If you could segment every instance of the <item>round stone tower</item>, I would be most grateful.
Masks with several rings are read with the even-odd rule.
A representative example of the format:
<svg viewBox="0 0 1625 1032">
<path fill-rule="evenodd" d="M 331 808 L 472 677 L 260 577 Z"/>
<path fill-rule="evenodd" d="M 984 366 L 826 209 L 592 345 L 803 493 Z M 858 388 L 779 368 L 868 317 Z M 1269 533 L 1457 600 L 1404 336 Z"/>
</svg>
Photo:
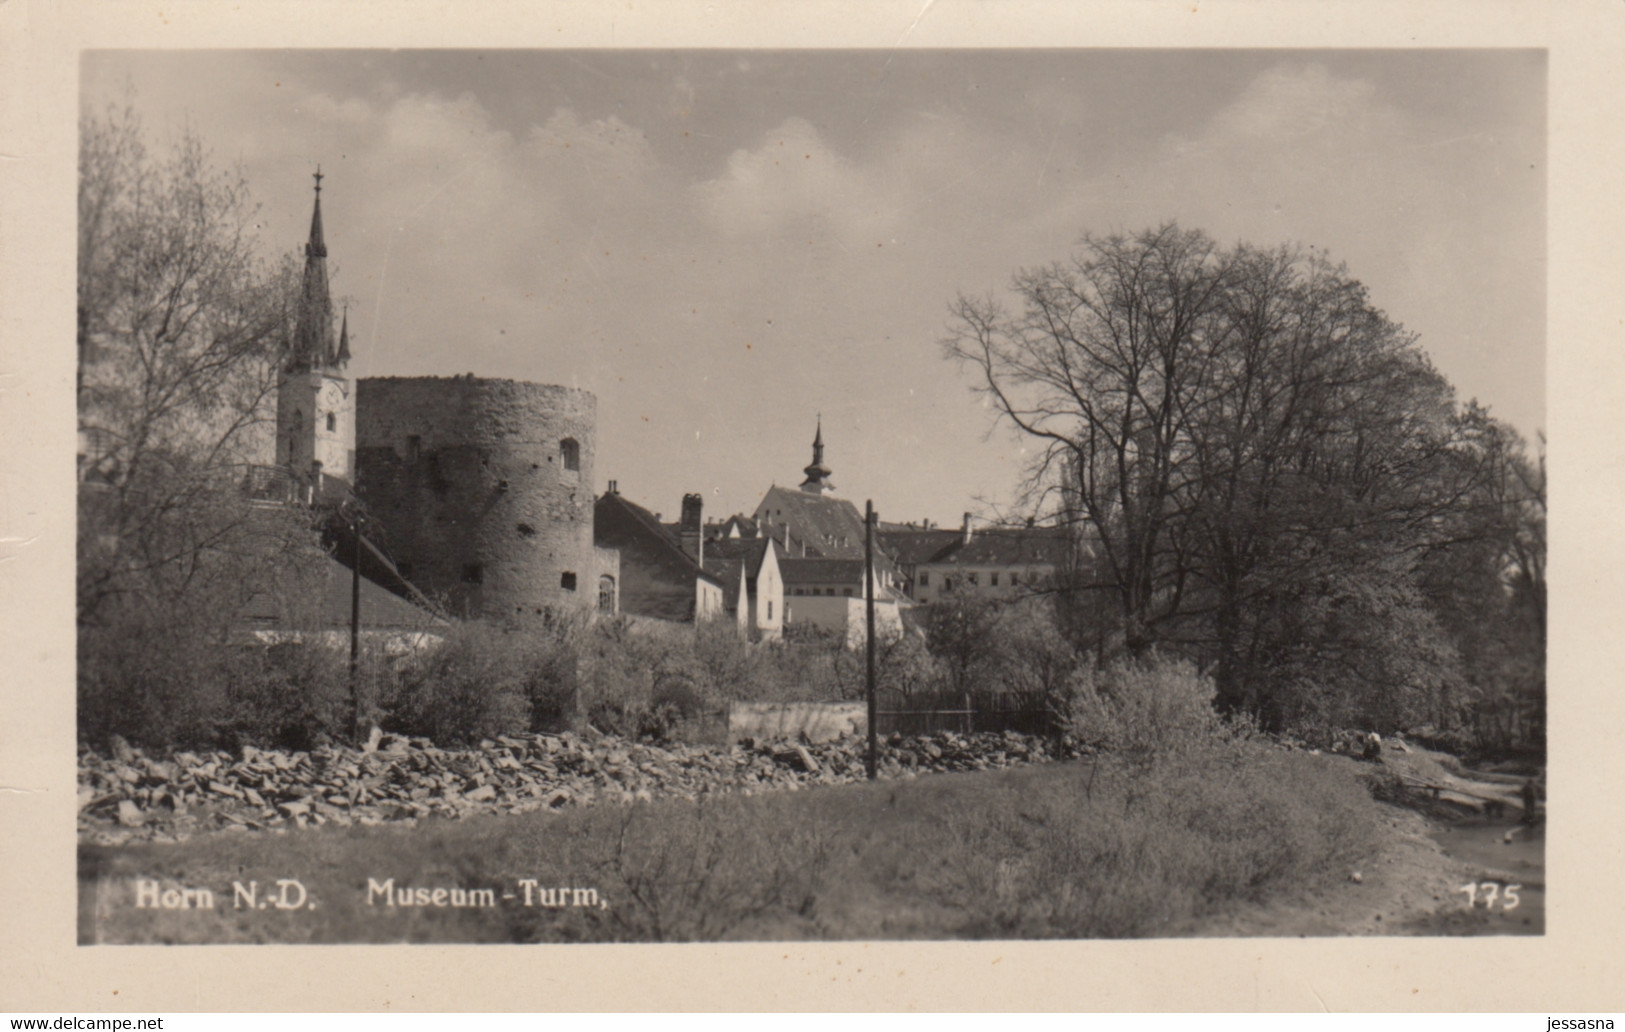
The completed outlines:
<svg viewBox="0 0 1625 1032">
<path fill-rule="evenodd" d="M 371 378 L 358 381 L 356 411 L 356 490 L 376 524 L 375 534 L 407 578 L 457 616 L 526 622 L 542 620 L 550 611 L 594 607 L 598 602 L 593 525 L 596 398 L 591 393 L 566 387 L 470 377 Z"/>
</svg>

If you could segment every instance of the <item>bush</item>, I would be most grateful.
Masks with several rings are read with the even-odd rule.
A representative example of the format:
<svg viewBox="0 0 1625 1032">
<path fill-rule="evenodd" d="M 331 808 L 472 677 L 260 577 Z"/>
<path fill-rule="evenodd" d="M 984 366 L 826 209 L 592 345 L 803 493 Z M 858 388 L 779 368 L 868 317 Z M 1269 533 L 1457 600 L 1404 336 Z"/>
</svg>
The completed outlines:
<svg viewBox="0 0 1625 1032">
<path fill-rule="evenodd" d="M 677 625 L 631 624 L 617 621 L 601 623 L 592 630 L 583 657 L 584 670 L 577 716 L 600 732 L 655 741 L 669 741 L 714 722 L 725 705 L 704 663 L 696 655 L 698 634 L 703 631 Z M 713 662 L 732 669 L 728 644 L 711 637 L 707 644 Z"/>
<path fill-rule="evenodd" d="M 249 743 L 291 749 L 309 749 L 322 738 L 347 738 L 353 731 L 347 654 L 329 645 L 288 642 L 266 646 L 246 645 L 232 649 L 222 671 L 227 679 L 231 707 L 224 731 L 234 744 Z"/>
<path fill-rule="evenodd" d="M 533 695 L 546 693 L 538 688 L 538 679 L 547 668 L 545 641 L 477 621 L 453 627 L 444 639 L 402 666 L 385 684 L 382 701 L 385 727 L 398 733 L 428 737 L 441 744 L 467 743 L 498 734 L 512 734 L 526 731 L 530 727 Z"/>
<path fill-rule="evenodd" d="M 1088 772 L 1078 771 L 1071 786 L 1053 785 L 1020 793 L 1003 805 L 986 805 L 947 815 L 938 845 L 919 843 L 938 857 L 927 889 L 947 906 L 978 900 L 961 934 L 990 937 L 1121 937 L 1178 933 L 1190 922 L 1238 902 L 1253 903 L 1289 895 L 1338 876 L 1369 853 L 1374 836 L 1370 802 L 1356 784 L 1322 758 L 1272 751 L 1254 743 L 1206 750 L 1137 770 L 1112 764 L 1094 784 Z"/>
<path fill-rule="evenodd" d="M 1079 669 L 1071 686 L 1070 732 L 1084 744 L 1140 765 L 1162 758 L 1205 748 L 1226 741 L 1234 731 L 1221 720 L 1213 706 L 1217 688 L 1185 660 L 1166 660 L 1156 656 L 1144 661 L 1118 661 L 1102 671 Z"/>
<path fill-rule="evenodd" d="M 192 633 L 193 627 L 166 622 L 156 614 L 145 616 L 127 612 L 113 627 L 80 627 L 77 686 L 78 732 L 87 744 L 103 746 L 116 734 L 141 747 L 158 748 L 214 745 L 231 709 L 223 660 L 226 647 L 218 638 Z"/>
</svg>

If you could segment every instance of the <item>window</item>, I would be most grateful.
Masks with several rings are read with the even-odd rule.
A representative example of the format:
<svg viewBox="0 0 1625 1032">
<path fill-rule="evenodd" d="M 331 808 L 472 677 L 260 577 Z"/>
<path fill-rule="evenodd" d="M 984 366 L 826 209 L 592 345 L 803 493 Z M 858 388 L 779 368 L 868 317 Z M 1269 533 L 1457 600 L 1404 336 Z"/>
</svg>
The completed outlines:
<svg viewBox="0 0 1625 1032">
<path fill-rule="evenodd" d="M 476 563 L 471 564 L 465 564 L 463 568 L 462 579 L 464 583 L 473 584 L 483 584 L 483 565 Z"/>
<path fill-rule="evenodd" d="M 977 586 L 979 583 L 979 574 L 976 572 L 967 573 L 967 583 L 971 586 Z"/>
<path fill-rule="evenodd" d="M 1020 582 L 1020 575 L 1017 571 L 1010 574 L 1010 580 L 1009 582 L 1011 586 L 1017 586 Z"/>
<path fill-rule="evenodd" d="M 929 578 L 929 573 L 926 571 L 920 571 L 918 583 L 922 587 L 928 587 L 930 583 Z"/>
<path fill-rule="evenodd" d="M 769 599 L 766 603 L 766 619 L 770 622 L 773 618 L 773 602 Z"/>
<path fill-rule="evenodd" d="M 950 577 L 945 577 L 942 584 L 942 589 L 945 593 L 953 591 L 953 579 Z"/>
<path fill-rule="evenodd" d="M 990 573 L 990 586 L 997 587 L 999 584 L 999 573 L 995 571 Z"/>
<path fill-rule="evenodd" d="M 328 432 L 336 432 L 336 414 L 331 412 L 326 415 L 326 428 Z"/>
<path fill-rule="evenodd" d="M 611 575 L 601 575 L 599 582 L 598 608 L 600 612 L 611 613 L 615 612 L 615 580 Z"/>
<path fill-rule="evenodd" d="M 411 435 L 407 437 L 407 457 L 408 461 L 415 462 L 419 460 L 421 453 L 421 437 L 417 435 Z"/>
<path fill-rule="evenodd" d="M 574 438 L 565 438 L 560 441 L 560 450 L 564 469 L 572 471 L 580 471 L 580 446 Z"/>
<path fill-rule="evenodd" d="M 844 595 L 847 597 L 852 597 L 854 593 L 853 589 L 849 587 L 844 589 Z"/>
<path fill-rule="evenodd" d="M 577 587 L 577 578 L 574 572 L 567 571 L 562 573 L 560 583 L 561 589 L 568 591 L 575 591 Z"/>
</svg>

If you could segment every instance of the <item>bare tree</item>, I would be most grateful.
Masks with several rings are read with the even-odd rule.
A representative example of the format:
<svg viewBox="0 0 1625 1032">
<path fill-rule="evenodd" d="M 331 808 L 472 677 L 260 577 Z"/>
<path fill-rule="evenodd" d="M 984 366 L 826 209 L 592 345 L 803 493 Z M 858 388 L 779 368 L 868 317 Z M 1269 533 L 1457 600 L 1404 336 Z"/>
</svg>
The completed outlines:
<svg viewBox="0 0 1625 1032">
<path fill-rule="evenodd" d="M 1131 652 L 1140 653 L 1156 639 L 1156 625 L 1178 610 L 1186 570 L 1177 560 L 1179 519 L 1197 486 L 1190 464 L 1188 423 L 1224 325 L 1218 318 L 1226 275 L 1216 246 L 1206 236 L 1169 225 L 1132 237 L 1087 238 L 1074 260 L 1018 273 L 1013 287 L 1023 307 L 1012 315 L 993 299 L 960 298 L 954 309 L 954 330 L 945 345 L 949 354 L 978 368 L 979 387 L 1014 426 L 1044 443 L 1029 480 L 1033 503 L 1041 507 L 1075 506 L 1061 516 L 1087 524 L 1101 587 L 1115 594 L 1122 636 Z"/>
<path fill-rule="evenodd" d="M 1076 644 L 1138 655 L 1157 643 L 1191 655 L 1213 670 L 1222 707 L 1250 711 L 1270 723 L 1361 720 L 1393 726 L 1415 717 L 1422 699 L 1461 696 L 1460 659 L 1421 580 L 1425 563 L 1461 533 L 1460 516 L 1492 473 L 1446 383 L 1408 333 L 1385 317 L 1346 270 L 1303 248 L 1220 248 L 1202 234 L 1168 225 L 1130 237 L 1086 238 L 1072 261 L 1017 273 L 1012 311 L 993 299 L 959 299 L 946 353 L 973 367 L 1000 416 L 1043 445 L 1026 482 L 1029 504 L 1087 529 L 1088 559 L 1062 581 L 1064 590 L 1112 600 L 1106 626 L 1092 642 L 1074 626 Z M 1102 613 L 1092 602 L 1072 611 Z"/>
<path fill-rule="evenodd" d="M 82 117 L 79 196 L 78 319 L 80 719 L 86 734 L 125 733 L 160 740 L 202 736 L 227 711 L 220 657 L 246 602 L 260 594 L 283 595 L 322 559 L 308 512 L 254 505 L 243 485 L 263 452 L 279 360 L 293 317 L 291 262 L 267 263 L 253 237 L 253 208 L 241 177 L 214 170 L 200 140 L 188 131 L 165 156 L 149 154 L 138 119 L 128 110 Z"/>
<path fill-rule="evenodd" d="M 248 507 L 238 487 L 262 445 L 280 354 L 292 317 L 290 265 L 270 266 L 260 257 L 252 232 L 253 209 L 242 179 L 212 169 L 200 140 L 189 132 L 161 159 L 148 154 L 137 117 L 130 110 L 83 117 L 81 128 L 78 277 L 78 373 L 82 542 L 79 602 L 80 620 L 94 620 L 107 599 L 131 592 L 176 593 L 194 586 L 211 557 L 234 548 Z"/>
</svg>

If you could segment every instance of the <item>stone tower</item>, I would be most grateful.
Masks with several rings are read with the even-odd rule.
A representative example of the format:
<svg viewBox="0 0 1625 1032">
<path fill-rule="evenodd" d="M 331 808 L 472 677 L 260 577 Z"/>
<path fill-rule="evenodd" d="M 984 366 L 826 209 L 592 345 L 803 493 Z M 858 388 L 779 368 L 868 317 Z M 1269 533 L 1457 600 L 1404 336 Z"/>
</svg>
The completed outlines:
<svg viewBox="0 0 1625 1032">
<path fill-rule="evenodd" d="M 824 447 L 821 431 L 821 415 L 820 415 L 813 445 L 812 463 L 803 469 L 808 478 L 800 485 L 801 490 L 818 495 L 834 490 L 835 486 L 828 478 L 832 475 L 832 470 L 825 464 L 823 456 Z"/>
<path fill-rule="evenodd" d="M 469 377 L 368 378 L 359 380 L 358 493 L 381 530 L 381 540 L 404 576 L 459 616 L 538 624 L 560 610 L 597 608 L 604 567 L 594 545 L 595 396 L 585 391 L 560 386 Z"/>
<path fill-rule="evenodd" d="M 289 472 L 301 497 L 311 500 L 342 493 L 353 482 L 355 466 L 355 391 L 346 371 L 350 356 L 346 313 L 335 345 L 320 201 L 322 173 L 315 172 L 315 199 L 294 333 L 278 381 L 276 449 L 276 464 Z"/>
</svg>

